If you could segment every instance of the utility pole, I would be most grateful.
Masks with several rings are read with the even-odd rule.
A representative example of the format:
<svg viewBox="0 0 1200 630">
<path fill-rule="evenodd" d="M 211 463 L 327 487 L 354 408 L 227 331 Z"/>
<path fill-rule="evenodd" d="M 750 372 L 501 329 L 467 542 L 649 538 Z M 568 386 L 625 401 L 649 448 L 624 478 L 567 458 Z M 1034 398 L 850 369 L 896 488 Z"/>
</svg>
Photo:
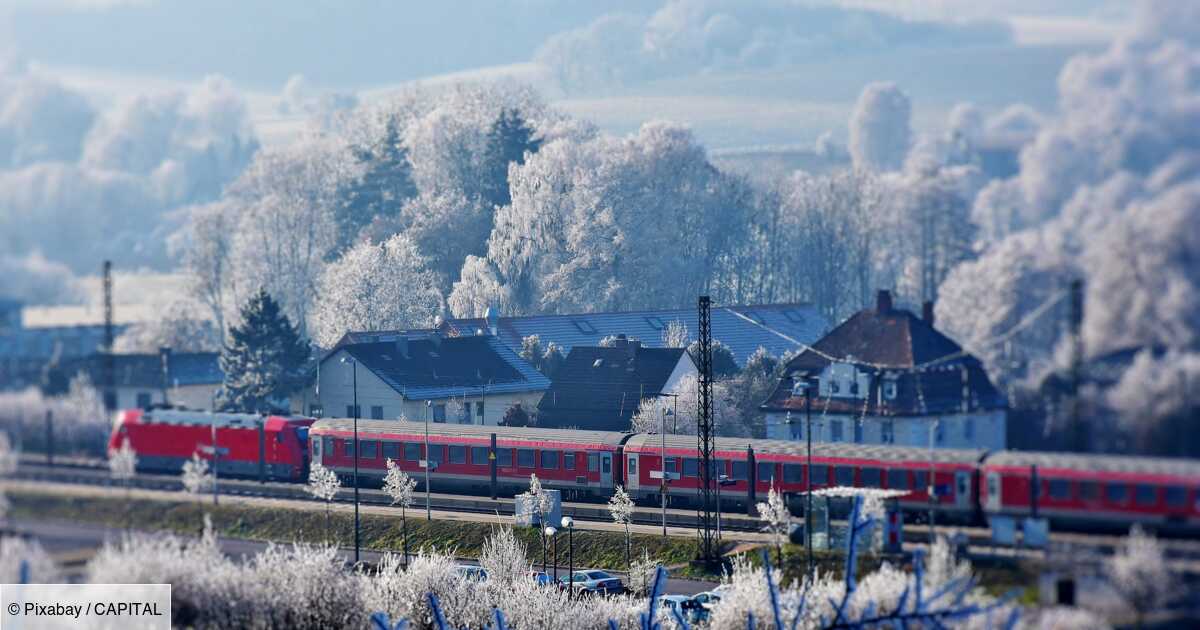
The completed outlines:
<svg viewBox="0 0 1200 630">
<path fill-rule="evenodd" d="M 814 557 L 812 545 L 812 528 L 814 524 L 812 513 L 812 441 L 811 390 L 806 379 L 805 384 L 805 414 L 806 426 L 805 431 L 807 440 L 806 483 L 805 532 L 806 541 L 807 561 L 806 573 L 811 582 L 814 566 Z"/>
<path fill-rule="evenodd" d="M 105 259 L 102 270 L 104 319 L 103 360 L 103 403 L 107 411 L 114 411 L 118 404 L 115 386 L 115 360 L 113 355 L 114 333 L 112 270 L 112 262 Z"/>
<path fill-rule="evenodd" d="M 1076 279 L 1071 282 L 1070 289 L 1070 309 L 1069 320 L 1071 340 L 1071 365 L 1070 369 L 1071 393 L 1071 413 L 1069 435 L 1072 449 L 1078 452 L 1083 452 L 1087 450 L 1087 441 L 1085 432 L 1082 427 L 1080 392 L 1083 355 L 1083 344 L 1081 332 L 1081 326 L 1083 318 L 1083 284 L 1081 280 Z"/>
<path fill-rule="evenodd" d="M 701 479 L 700 551 L 700 560 L 706 564 L 714 564 L 718 562 L 717 545 L 712 527 L 713 517 L 713 485 L 714 481 L 713 468 L 714 432 L 712 390 L 713 373 L 712 366 L 712 347 L 710 313 L 711 302 L 709 296 L 703 295 L 698 298 L 698 359 L 699 365 L 698 428 L 697 432 L 700 450 Z"/>
<path fill-rule="evenodd" d="M 425 475 L 425 486 L 427 521 L 431 521 L 430 469 L 432 462 L 430 455 L 429 444 L 429 417 L 431 406 L 431 401 L 427 399 L 425 407 L 425 459 L 424 463 Z"/>
</svg>

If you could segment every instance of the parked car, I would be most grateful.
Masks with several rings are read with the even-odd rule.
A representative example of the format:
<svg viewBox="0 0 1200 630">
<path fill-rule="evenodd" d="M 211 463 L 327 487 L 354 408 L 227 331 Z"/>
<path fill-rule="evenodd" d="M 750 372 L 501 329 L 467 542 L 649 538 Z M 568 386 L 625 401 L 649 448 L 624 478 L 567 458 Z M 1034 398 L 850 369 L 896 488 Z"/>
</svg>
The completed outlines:
<svg viewBox="0 0 1200 630">
<path fill-rule="evenodd" d="M 693 597 L 694 600 L 707 610 L 711 611 L 712 608 L 722 600 L 722 593 L 716 589 L 712 591 L 702 592 Z"/>
<path fill-rule="evenodd" d="M 481 567 L 473 565 L 458 565 L 456 568 L 457 572 L 465 578 L 470 580 L 479 581 L 486 580 L 488 576 L 486 570 Z"/>
<path fill-rule="evenodd" d="M 584 571 L 576 571 L 573 575 L 560 578 L 561 583 L 581 592 L 608 595 L 622 594 L 626 589 L 620 579 L 604 571 L 596 570 L 586 570 Z"/>
<path fill-rule="evenodd" d="M 678 612 L 686 620 L 690 622 L 697 622 L 707 618 L 707 612 L 702 608 L 701 604 L 691 597 L 682 595 L 664 595 L 659 597 L 659 605 L 668 608 Z"/>
</svg>

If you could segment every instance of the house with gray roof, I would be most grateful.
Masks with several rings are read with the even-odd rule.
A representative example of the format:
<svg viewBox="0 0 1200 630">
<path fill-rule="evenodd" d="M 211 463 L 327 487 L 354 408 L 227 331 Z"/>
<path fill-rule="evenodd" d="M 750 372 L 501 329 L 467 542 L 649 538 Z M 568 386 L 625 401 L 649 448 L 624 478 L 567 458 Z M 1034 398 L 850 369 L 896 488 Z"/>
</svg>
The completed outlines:
<svg viewBox="0 0 1200 630">
<path fill-rule="evenodd" d="M 218 353 L 175 353 L 165 350 L 159 353 L 131 354 L 112 354 L 113 380 L 113 391 L 105 392 L 105 355 L 98 353 L 64 363 L 59 369 L 66 380 L 82 375 L 86 376 L 105 396 L 108 405 L 113 409 L 142 408 L 164 404 L 191 409 L 212 409 L 223 378 Z"/>
<path fill-rule="evenodd" d="M 532 412 L 551 381 L 497 338 L 489 335 L 447 337 L 435 331 L 418 330 L 371 334 L 363 341 L 364 333 L 349 333 L 318 362 L 315 387 L 305 390 L 305 413 L 328 417 L 351 417 L 355 415 L 356 393 L 359 418 L 424 420 L 427 416 L 432 422 L 486 425 L 497 425 L 511 406 L 518 405 Z"/>
</svg>

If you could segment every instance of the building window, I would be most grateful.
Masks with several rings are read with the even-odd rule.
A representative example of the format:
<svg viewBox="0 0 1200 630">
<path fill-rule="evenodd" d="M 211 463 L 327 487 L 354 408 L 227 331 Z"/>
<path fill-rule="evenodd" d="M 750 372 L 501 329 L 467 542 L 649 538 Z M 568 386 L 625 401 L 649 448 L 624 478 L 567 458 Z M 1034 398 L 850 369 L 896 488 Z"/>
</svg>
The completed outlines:
<svg viewBox="0 0 1200 630">
<path fill-rule="evenodd" d="M 765 462 L 757 463 L 757 472 L 756 470 L 757 481 L 762 482 L 769 482 L 774 480 L 775 476 L 775 466 L 773 463 Z"/>
<path fill-rule="evenodd" d="M 488 447 L 471 447 L 471 463 L 475 465 L 484 465 L 488 464 Z"/>
<path fill-rule="evenodd" d="M 466 464 L 466 446 L 451 446 L 449 446 L 449 462 L 452 464 Z"/>
<path fill-rule="evenodd" d="M 859 393 L 859 387 L 857 381 L 851 380 L 849 383 L 849 393 L 854 396 L 857 396 Z"/>
<path fill-rule="evenodd" d="M 897 395 L 897 384 L 895 380 L 887 379 L 883 385 L 883 393 L 885 398 L 889 400 L 894 400 Z"/>
<path fill-rule="evenodd" d="M 541 468 L 549 470 L 557 469 L 559 465 L 559 459 L 560 453 L 557 451 L 542 450 L 541 453 Z"/>
<path fill-rule="evenodd" d="M 829 386 L 831 393 L 836 394 L 840 393 L 840 384 L 835 380 L 830 379 Z"/>
<path fill-rule="evenodd" d="M 143 409 L 149 408 L 151 404 L 152 400 L 152 395 L 147 392 L 139 392 L 136 396 L 136 406 Z"/>
<path fill-rule="evenodd" d="M 839 442 L 843 440 L 843 424 L 841 420 L 832 420 L 830 423 L 830 430 L 831 434 L 830 439 L 831 442 Z"/>
<path fill-rule="evenodd" d="M 375 459 L 378 451 L 378 442 L 373 440 L 367 441 L 360 441 L 361 455 L 362 459 Z"/>
<path fill-rule="evenodd" d="M 512 449 L 497 449 L 496 453 L 497 455 L 497 465 L 501 467 L 512 467 Z"/>
<path fill-rule="evenodd" d="M 863 439 L 863 423 L 860 419 L 859 421 L 854 421 L 854 443 L 862 443 Z"/>
<path fill-rule="evenodd" d="M 360 417 L 361 411 L 361 405 L 357 406 L 351 405 L 346 405 L 346 417 L 351 418 Z"/>
<path fill-rule="evenodd" d="M 380 420 L 384 419 L 384 415 L 383 406 L 376 405 L 371 407 L 371 418 L 376 420 Z"/>
<path fill-rule="evenodd" d="M 969 444 L 974 442 L 975 438 L 975 422 L 973 417 L 967 417 L 964 422 L 964 437 Z"/>
<path fill-rule="evenodd" d="M 321 418 L 323 411 L 321 405 L 317 404 L 310 404 L 309 409 L 309 415 L 312 417 Z"/>
<path fill-rule="evenodd" d="M 837 486 L 849 487 L 854 486 L 854 468 L 843 466 L 835 467 L 835 476 Z"/>
<path fill-rule="evenodd" d="M 945 422 L 936 422 L 934 431 L 935 433 L 935 443 L 941 445 L 944 441 L 944 432 L 945 434 L 944 426 Z"/>
<path fill-rule="evenodd" d="M 484 416 L 484 403 L 480 401 L 475 403 L 475 410 L 476 416 L 482 419 Z M 482 420 L 480 424 L 483 424 Z"/>
<path fill-rule="evenodd" d="M 599 472 L 599 455 L 595 453 L 589 453 L 587 457 L 587 462 L 588 472 Z"/>
<path fill-rule="evenodd" d="M 894 422 L 891 420 L 886 420 L 881 423 L 881 442 L 885 444 L 893 444 L 895 440 L 894 429 Z"/>
<path fill-rule="evenodd" d="M 437 405 L 433 405 L 432 409 L 434 422 L 443 423 L 446 421 L 446 404 L 439 404 Z"/>
<path fill-rule="evenodd" d="M 565 452 L 563 455 L 563 468 L 566 470 L 575 470 L 575 453 L 571 452 Z"/>
<path fill-rule="evenodd" d="M 384 459 L 399 460 L 400 444 L 395 442 L 384 442 L 382 448 Z"/>
<path fill-rule="evenodd" d="M 788 483 L 797 484 L 803 482 L 803 467 L 798 464 L 783 464 L 783 479 L 784 483 Z"/>
<path fill-rule="evenodd" d="M 419 461 L 421 458 L 421 445 L 417 443 L 404 443 L 404 458 L 408 461 Z"/>
<path fill-rule="evenodd" d="M 535 451 L 530 449 L 518 449 L 517 456 L 518 454 L 518 467 L 525 468 L 535 468 Z"/>
</svg>

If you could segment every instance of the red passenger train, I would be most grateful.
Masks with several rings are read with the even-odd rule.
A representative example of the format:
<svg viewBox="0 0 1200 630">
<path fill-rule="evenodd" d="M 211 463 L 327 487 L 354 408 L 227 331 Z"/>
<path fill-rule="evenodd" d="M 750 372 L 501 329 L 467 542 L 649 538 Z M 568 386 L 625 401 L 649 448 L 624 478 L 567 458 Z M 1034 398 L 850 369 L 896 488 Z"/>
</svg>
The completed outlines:
<svg viewBox="0 0 1200 630">
<path fill-rule="evenodd" d="M 118 415 L 109 442 L 109 449 L 117 449 L 126 439 L 137 454 L 139 471 L 180 472 L 183 464 L 197 452 L 205 459 L 212 459 L 209 448 L 213 443 L 214 427 L 218 452 L 216 468 L 219 474 L 303 482 L 308 474 L 307 432 L 314 419 L 252 414 L 212 413 L 171 409 L 125 410 Z"/>
<path fill-rule="evenodd" d="M 1136 522 L 1164 531 L 1200 534 L 1200 460 L 1006 451 L 934 449 L 874 445 L 819 443 L 812 445 L 812 488 L 843 486 L 871 487 L 907 491 L 898 501 L 913 517 L 924 517 L 930 506 L 928 489 L 932 486 L 939 520 L 980 523 L 994 515 L 1047 516 L 1055 529 L 1124 529 Z M 529 474 L 537 474 L 545 487 L 562 490 L 567 498 L 607 500 L 616 485 L 623 485 L 639 502 L 659 503 L 665 443 L 660 435 L 433 423 L 424 423 L 359 419 L 359 481 L 376 485 L 383 477 L 389 457 L 423 485 L 422 459 L 431 462 L 431 489 L 480 495 L 511 495 L 528 489 Z M 109 443 L 114 448 L 127 436 L 138 453 L 140 469 L 176 471 L 199 448 L 210 444 L 211 423 L 217 421 L 217 445 L 230 451 L 218 461 L 221 473 L 304 481 L 311 456 L 349 481 L 355 463 L 352 419 L 313 419 L 172 411 L 124 411 Z M 716 474 L 725 480 L 720 489 L 725 509 L 761 501 L 772 486 L 795 497 L 806 490 L 807 459 L 805 443 L 786 441 L 718 438 L 715 443 Z M 668 435 L 665 444 L 668 495 L 673 506 L 695 505 L 700 478 L 696 437 Z"/>
</svg>

